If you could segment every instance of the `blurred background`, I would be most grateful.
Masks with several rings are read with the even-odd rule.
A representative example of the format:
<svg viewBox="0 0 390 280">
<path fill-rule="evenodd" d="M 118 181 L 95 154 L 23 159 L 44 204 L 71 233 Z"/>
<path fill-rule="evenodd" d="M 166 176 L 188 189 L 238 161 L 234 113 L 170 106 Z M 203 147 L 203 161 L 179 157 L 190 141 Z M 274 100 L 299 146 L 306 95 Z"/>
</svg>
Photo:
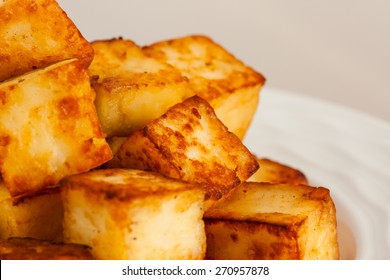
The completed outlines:
<svg viewBox="0 0 390 280">
<path fill-rule="evenodd" d="M 158 1 L 146 0 L 81 0 L 75 1 L 57 0 L 88 40 L 105 39 L 121 36 L 142 45 L 190 34 L 206 34 L 221 44 L 237 57 L 263 74 L 267 79 L 266 87 L 283 89 L 343 105 L 371 115 L 390 123 L 390 0 L 314 0 L 310 1 L 264 0 L 171 0 Z"/>
</svg>

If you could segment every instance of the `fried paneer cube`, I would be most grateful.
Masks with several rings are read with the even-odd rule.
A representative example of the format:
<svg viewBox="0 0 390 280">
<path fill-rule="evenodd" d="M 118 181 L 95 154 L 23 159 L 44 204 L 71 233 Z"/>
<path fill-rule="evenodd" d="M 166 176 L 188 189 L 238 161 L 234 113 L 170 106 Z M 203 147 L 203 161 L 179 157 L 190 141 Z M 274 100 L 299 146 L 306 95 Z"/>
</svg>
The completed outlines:
<svg viewBox="0 0 390 280">
<path fill-rule="evenodd" d="M 215 205 L 205 213 L 205 222 L 207 238 L 207 259 L 291 259 L 339 259 L 339 250 L 337 237 L 336 210 L 328 189 L 323 187 L 314 187 L 303 185 L 292 186 L 284 184 L 252 183 L 244 183 L 236 188 L 229 197 Z"/>
<path fill-rule="evenodd" d="M 0 2 L 0 81 L 13 77 L 18 76 L 35 69 L 43 68 L 49 65 L 66 59 L 77 58 L 82 61 L 85 66 L 89 65 L 93 57 L 93 49 L 89 43 L 81 34 L 75 25 L 61 8 L 55 0 L 13 0 Z"/>
<path fill-rule="evenodd" d="M 11 237 L 27 237 L 41 240 L 62 241 L 62 232 L 63 210 L 59 188 L 48 188 L 44 190 L 21 197 L 15 198 L 11 197 L 7 188 L 2 180 L 0 180 L 0 240 L 5 240 Z"/>
<path fill-rule="evenodd" d="M 172 106 L 195 94 L 189 85 L 188 79 L 182 76 L 180 72 L 169 65 L 144 55 L 140 47 L 131 40 L 115 39 L 92 42 L 95 53 L 93 61 L 88 70 L 92 80 L 92 84 L 97 94 L 96 105 L 98 114 L 103 130 L 109 137 L 120 136 L 127 136 L 152 120 L 159 117 Z"/>
<path fill-rule="evenodd" d="M 107 163 L 107 167 L 134 168 L 144 170 L 151 170 L 172 178 L 176 178 L 195 183 L 202 184 L 206 191 L 207 206 L 227 194 L 234 187 L 247 180 L 258 168 L 258 163 L 254 157 L 235 134 L 229 132 L 225 125 L 217 117 L 213 109 L 208 102 L 198 96 L 194 96 L 174 106 L 159 118 L 152 121 L 144 127 L 130 135 L 127 139 L 119 148 L 114 156 L 113 160 Z"/>
<path fill-rule="evenodd" d="M 208 101 L 213 107 L 220 120 L 227 126 L 229 130 L 237 135 L 242 141 L 257 109 L 259 101 L 259 93 L 265 81 L 264 77 L 252 68 L 246 65 L 220 45 L 206 36 L 200 35 L 195 35 L 158 42 L 148 46 L 144 47 L 144 53 L 154 58 L 172 65 L 181 71 L 183 75 L 189 78 L 190 82 L 196 93 L 198 95 Z"/>
<path fill-rule="evenodd" d="M 265 182 L 277 184 L 292 184 L 290 185 L 304 184 L 308 185 L 309 183 L 304 173 L 297 169 L 282 163 L 266 158 L 257 158 L 260 167 L 247 181 L 260 182 Z"/>
<path fill-rule="evenodd" d="M 203 259 L 205 254 L 206 239 L 204 230 L 203 211 L 204 192 L 199 186 L 182 181 L 164 177 L 160 174 L 138 170 L 112 169 L 101 169 L 82 174 L 72 176 L 65 179 L 61 182 L 64 207 L 64 240 L 67 242 L 85 244 L 91 247 L 93 256 L 98 259 L 137 259 L 141 260 L 154 259 L 160 260 L 167 259 Z"/>
<path fill-rule="evenodd" d="M 15 237 L 0 241 L 0 259 L 3 260 L 92 260 L 93 258 L 89 247 L 81 244 L 71 244 L 59 242 L 52 242 L 34 239 L 32 238 L 24 238 Z"/>
<path fill-rule="evenodd" d="M 56 185 L 60 179 L 67 176 L 87 171 L 100 165 L 112 158 L 112 152 L 101 129 L 94 104 L 95 94 L 89 83 L 89 77 L 82 62 L 75 60 L 67 60 L 55 64 L 41 70 L 37 70 L 7 81 L 0 84 L 0 170 L 5 183 L 10 192 L 11 196 L 15 196 L 37 191 L 46 187 Z"/>
</svg>

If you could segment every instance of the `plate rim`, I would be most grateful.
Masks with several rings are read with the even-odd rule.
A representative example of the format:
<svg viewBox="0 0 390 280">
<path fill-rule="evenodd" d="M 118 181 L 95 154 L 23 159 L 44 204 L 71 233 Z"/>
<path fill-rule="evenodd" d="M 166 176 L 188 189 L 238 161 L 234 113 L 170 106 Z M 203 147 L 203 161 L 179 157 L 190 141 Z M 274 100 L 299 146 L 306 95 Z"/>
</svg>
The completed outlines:
<svg viewBox="0 0 390 280">
<path fill-rule="evenodd" d="M 317 109 L 343 115 L 345 122 L 351 122 L 355 125 L 354 121 L 363 122 L 362 131 L 367 125 L 371 125 L 370 129 L 373 131 L 380 131 L 379 135 L 386 135 L 390 140 L 390 123 L 377 117 L 368 114 L 347 106 L 300 93 L 284 89 L 274 88 L 266 86 L 261 90 L 260 97 L 260 102 L 257 110 L 247 134 L 243 141 L 250 151 L 258 152 L 254 137 L 259 134 L 255 132 L 258 125 L 267 124 L 268 119 L 278 114 L 276 105 L 281 105 L 285 110 L 289 109 L 288 114 L 292 115 L 296 114 L 296 110 L 302 109 L 302 103 L 307 106 L 311 105 Z M 360 259 L 390 259 L 390 253 L 379 247 L 384 246 L 390 249 L 390 238 L 383 235 L 378 235 L 368 229 L 363 225 L 358 223 L 370 222 L 369 217 L 364 217 L 365 221 L 361 222 L 363 218 L 354 217 L 352 210 L 358 213 L 359 209 L 352 203 L 340 207 L 344 207 L 344 214 L 348 213 L 348 209 L 352 219 L 356 223 L 355 228 L 359 228 L 362 232 L 357 233 L 353 232 L 355 238 L 356 246 L 353 258 Z M 379 205 L 378 208 L 372 211 L 374 214 L 380 211 L 385 220 L 383 226 L 384 232 L 390 232 L 390 206 L 383 205 Z M 345 201 L 345 197 L 334 197 L 340 206 Z M 280 160 L 284 163 L 294 166 L 294 162 L 277 158 L 274 160 Z M 390 144 L 383 147 L 387 148 L 384 154 L 390 154 Z M 390 187 L 384 192 L 390 196 Z M 360 203 L 369 204 L 360 197 Z M 375 237 L 376 240 L 368 240 L 368 237 Z M 328 124 L 332 124 L 335 120 L 331 120 Z M 346 177 L 351 177 L 351 174 L 346 174 Z M 377 221 L 374 228 L 378 228 Z M 368 136 L 367 143 L 371 142 Z M 298 113 L 304 115 L 305 111 Z M 386 181 L 387 177 L 385 175 L 384 180 Z M 318 114 L 315 118 L 319 119 Z M 310 140 L 317 139 L 315 137 Z M 333 193 L 337 194 L 337 191 Z M 349 260 L 348 254 L 346 254 Z"/>
</svg>

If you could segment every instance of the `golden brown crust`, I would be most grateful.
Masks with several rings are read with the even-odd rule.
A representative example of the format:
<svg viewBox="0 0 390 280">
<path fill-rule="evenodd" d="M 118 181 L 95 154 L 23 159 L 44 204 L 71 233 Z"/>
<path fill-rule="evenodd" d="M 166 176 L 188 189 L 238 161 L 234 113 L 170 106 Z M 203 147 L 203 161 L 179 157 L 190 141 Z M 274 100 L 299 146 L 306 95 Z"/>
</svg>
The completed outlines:
<svg viewBox="0 0 390 280">
<path fill-rule="evenodd" d="M 340 258 L 337 236 L 336 210 L 328 189 L 324 187 L 314 187 L 306 185 L 277 184 L 253 182 L 246 182 L 236 188 L 226 197 L 218 202 L 205 212 L 204 218 L 208 237 L 207 257 L 213 259 L 227 258 L 232 259 L 252 259 L 256 258 L 267 259 L 336 259 Z M 232 240 L 231 235 L 236 235 Z"/>
<path fill-rule="evenodd" d="M 49 187 L 51 188 L 47 188 L 40 190 L 36 192 L 29 193 L 27 194 L 14 197 L 10 197 L 12 201 L 13 206 L 16 206 L 23 203 L 27 201 L 35 198 L 39 196 L 51 195 L 55 195 L 60 193 L 60 188 L 56 187 Z"/>
<path fill-rule="evenodd" d="M 95 102 L 101 124 L 108 137 L 121 136 L 127 136 L 136 130 L 142 127 L 152 120 L 159 117 L 172 106 L 195 94 L 189 85 L 188 79 L 172 66 L 149 57 L 144 54 L 139 46 L 132 41 L 118 38 L 109 40 L 93 41 L 92 45 L 95 51 L 95 56 L 87 72 L 92 78 L 92 85 L 98 95 Z"/>
<path fill-rule="evenodd" d="M 203 185 L 207 193 L 207 197 L 217 201 L 234 187 L 243 182 L 257 170 L 258 164 L 256 160 L 235 134 L 228 131 L 222 122 L 217 118 L 213 109 L 208 102 L 198 96 L 194 96 L 174 106 L 161 117 L 151 122 L 142 129 L 131 135 L 118 150 L 113 160 L 106 165 L 110 167 L 135 168 L 155 171 L 167 176 Z"/>
<path fill-rule="evenodd" d="M 197 185 L 188 183 L 183 181 L 171 178 L 167 178 L 158 173 L 147 171 L 123 169 L 104 169 L 94 170 L 86 173 L 74 175 L 63 179 L 60 184 L 65 189 L 75 189 L 86 192 L 92 196 L 95 195 L 110 200 L 114 199 L 120 201 L 127 201 L 148 196 L 159 196 L 170 193 L 181 192 L 187 190 L 200 189 L 201 187 Z"/>
<path fill-rule="evenodd" d="M 83 62 L 84 66 L 88 66 L 92 60 L 93 56 L 93 50 L 88 41 L 82 36 L 77 28 L 74 24 L 68 17 L 55 0 L 16 0 L 7 2 L 0 7 L 0 38 L 0 81 L 23 74 L 36 69 L 43 68 L 53 63 L 72 58 L 78 58 Z"/>
<path fill-rule="evenodd" d="M 304 184 L 308 185 L 308 181 L 304 173 L 297 169 L 277 161 L 266 158 L 257 158 L 260 167 L 247 181 L 260 182 L 265 182 L 278 184 L 282 184 L 284 183 L 293 185 Z"/>
<path fill-rule="evenodd" d="M 98 259 L 200 259 L 204 258 L 206 244 L 203 219 L 203 210 L 204 192 L 200 186 L 182 181 L 164 177 L 159 174 L 137 170 L 123 169 L 102 169 L 72 176 L 63 180 L 61 194 L 64 205 L 64 240 L 72 242 L 90 245 L 94 256 Z"/>
<path fill-rule="evenodd" d="M 300 256 L 299 253 L 299 249 L 296 245 L 297 232 L 296 229 L 297 225 L 280 225 L 264 223 L 260 223 L 248 220 L 239 221 L 235 220 L 219 220 L 207 219 L 205 222 L 208 230 L 207 237 L 209 246 L 213 246 L 215 238 L 219 236 L 211 232 L 210 228 L 220 228 L 228 233 L 228 238 L 230 242 L 237 244 L 249 236 L 256 236 L 264 238 L 263 242 L 252 242 L 245 251 L 246 259 L 255 260 L 273 260 L 280 259 L 298 260 Z M 206 253 L 206 259 L 225 259 L 220 255 L 215 255 L 212 253 L 214 248 L 210 248 Z"/>
<path fill-rule="evenodd" d="M 55 185 L 61 179 L 66 176 L 87 171 L 98 166 L 111 159 L 112 154 L 101 129 L 94 104 L 95 93 L 89 84 L 89 77 L 82 62 L 75 60 L 67 60 L 8 81 L 0 84 L 0 95 L 3 101 L 0 105 L 0 133 L 1 145 L 0 166 L 2 176 L 12 196 L 20 195 L 40 190 L 46 187 Z"/>
<path fill-rule="evenodd" d="M 144 47 L 144 52 L 150 56 L 171 64 L 178 68 L 185 76 L 189 77 L 198 95 L 209 101 L 217 98 L 225 94 L 230 93 L 239 88 L 245 88 L 264 84 L 265 79 L 262 75 L 243 63 L 225 49 L 210 38 L 203 35 L 193 35 L 155 43 Z M 175 58 L 169 57 L 172 49 L 176 54 Z M 210 80 L 209 76 L 213 77 Z"/>
<path fill-rule="evenodd" d="M 59 188 L 49 188 L 23 196 L 11 197 L 9 192 L 1 179 L 0 181 L 0 240 L 4 240 L 10 237 L 28 237 L 43 240 L 58 241 L 62 240 L 62 230 L 63 210 Z"/>
<path fill-rule="evenodd" d="M 29 238 L 16 238 L 14 237 L 4 241 L 0 241 L 0 259 L 3 260 L 92 260 L 93 257 L 88 246 L 77 244 L 56 243 Z"/>
<path fill-rule="evenodd" d="M 230 131 L 238 136 L 242 140 L 246 133 L 252 120 L 258 106 L 260 91 L 266 79 L 261 74 L 245 64 L 220 45 L 208 37 L 201 35 L 193 35 L 160 42 L 147 46 L 143 48 L 145 54 L 161 61 L 172 65 L 176 68 L 186 77 L 188 77 L 190 84 L 196 94 L 209 102 L 214 109 L 219 119 L 227 126 Z"/>
</svg>

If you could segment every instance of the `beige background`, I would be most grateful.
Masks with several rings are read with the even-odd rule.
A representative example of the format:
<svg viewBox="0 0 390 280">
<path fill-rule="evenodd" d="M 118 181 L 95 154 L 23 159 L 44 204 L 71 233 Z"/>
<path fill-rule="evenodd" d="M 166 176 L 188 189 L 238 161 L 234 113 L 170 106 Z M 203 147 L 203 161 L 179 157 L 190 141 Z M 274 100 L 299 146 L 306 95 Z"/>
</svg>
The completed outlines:
<svg viewBox="0 0 390 280">
<path fill-rule="evenodd" d="M 188 34 L 201 33 L 212 37 L 245 62 L 261 72 L 267 79 L 266 86 L 285 89 L 338 103 L 372 115 L 390 122 L 390 1 L 384 0 L 322 0 L 269 1 L 259 0 L 175 0 L 156 1 L 148 0 L 81 0 L 75 1 L 59 0 L 60 4 L 74 21 L 88 40 L 103 39 L 120 36 L 133 40 L 141 45 Z"/>
</svg>

